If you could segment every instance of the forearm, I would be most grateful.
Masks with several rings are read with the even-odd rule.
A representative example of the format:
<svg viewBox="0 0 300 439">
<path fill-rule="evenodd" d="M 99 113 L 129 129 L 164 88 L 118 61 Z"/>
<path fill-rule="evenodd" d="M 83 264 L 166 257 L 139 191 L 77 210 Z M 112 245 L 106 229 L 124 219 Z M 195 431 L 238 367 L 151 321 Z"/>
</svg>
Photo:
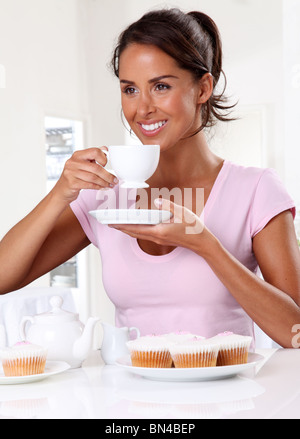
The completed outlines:
<svg viewBox="0 0 300 439">
<path fill-rule="evenodd" d="M 23 280 L 27 275 L 42 245 L 54 226 L 57 220 L 68 204 L 51 193 L 49 193 L 36 207 L 36 208 L 10 230 L 4 237 L 0 243 L 0 294 L 2 294 L 19 288 Z"/>
<path fill-rule="evenodd" d="M 291 347 L 292 337 L 292 326 L 300 322 L 300 310 L 298 305 L 287 293 L 264 281 L 249 270 L 227 251 L 216 238 L 211 237 L 209 250 L 205 254 L 204 258 L 216 275 L 256 324 L 274 340 L 281 345 L 285 347 Z M 200 254 L 203 256 L 203 247 Z"/>
<path fill-rule="evenodd" d="M 104 169 L 107 160 L 105 154 L 98 148 L 89 148 L 81 151 L 77 151 L 66 162 L 62 175 L 52 190 L 31 213 L 10 230 L 0 243 L 0 294 L 20 288 L 65 261 L 89 244 L 87 237 L 72 212 L 68 207 L 72 201 L 76 200 L 80 191 L 84 189 L 100 190 L 104 188 L 113 187 L 116 183 L 115 176 Z"/>
</svg>

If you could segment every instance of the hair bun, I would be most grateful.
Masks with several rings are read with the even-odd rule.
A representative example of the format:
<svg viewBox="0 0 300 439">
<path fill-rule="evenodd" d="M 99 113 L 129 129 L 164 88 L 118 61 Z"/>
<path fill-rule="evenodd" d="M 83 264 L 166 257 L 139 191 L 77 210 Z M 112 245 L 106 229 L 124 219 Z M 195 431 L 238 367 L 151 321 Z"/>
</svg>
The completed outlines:
<svg viewBox="0 0 300 439">
<path fill-rule="evenodd" d="M 207 15 L 201 12 L 197 11 L 193 11 L 186 14 L 195 19 L 202 29 L 209 37 L 212 51 L 209 69 L 214 78 L 214 86 L 218 81 L 222 72 L 222 43 L 219 31 L 217 26 L 213 20 Z"/>
</svg>

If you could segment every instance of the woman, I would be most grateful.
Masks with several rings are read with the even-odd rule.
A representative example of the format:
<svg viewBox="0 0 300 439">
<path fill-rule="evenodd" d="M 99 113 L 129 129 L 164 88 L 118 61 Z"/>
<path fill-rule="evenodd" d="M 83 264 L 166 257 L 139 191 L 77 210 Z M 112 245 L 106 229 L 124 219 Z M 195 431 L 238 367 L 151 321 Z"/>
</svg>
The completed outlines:
<svg viewBox="0 0 300 439">
<path fill-rule="evenodd" d="M 191 196 L 190 208 L 166 199 L 156 200 L 156 207 L 170 210 L 173 214 L 173 221 L 155 226 L 131 225 L 103 226 L 90 216 L 87 212 L 101 207 L 101 189 L 108 189 L 120 195 L 117 179 L 101 166 L 106 164 L 106 155 L 98 147 L 76 152 L 67 162 L 59 182 L 40 204 L 5 236 L 0 245 L 0 292 L 5 293 L 22 287 L 70 258 L 92 242 L 100 249 L 103 265 L 103 281 L 107 292 L 116 307 L 116 325 L 139 326 L 142 334 L 187 330 L 209 337 L 226 330 L 253 336 L 253 320 L 270 336 L 284 347 L 292 347 L 292 327 L 300 321 L 300 258 L 293 223 L 294 205 L 275 173 L 269 169 L 243 168 L 218 157 L 209 150 L 203 130 L 218 120 L 228 120 L 225 96 L 215 91 L 222 71 L 222 48 L 217 26 L 209 17 L 199 12 L 184 13 L 176 9 L 149 12 L 121 34 L 112 63 L 120 83 L 123 113 L 131 129 L 144 144 L 159 143 L 161 148 L 160 162 L 156 172 L 149 180 L 149 195 L 152 188 L 189 189 Z M 204 189 L 204 209 L 200 216 L 196 207 L 199 187 Z M 259 266 L 265 280 L 255 275 Z M 195 233 L 187 233 L 187 227 L 192 225 Z M 154 207 L 149 196 L 147 207 Z"/>
</svg>

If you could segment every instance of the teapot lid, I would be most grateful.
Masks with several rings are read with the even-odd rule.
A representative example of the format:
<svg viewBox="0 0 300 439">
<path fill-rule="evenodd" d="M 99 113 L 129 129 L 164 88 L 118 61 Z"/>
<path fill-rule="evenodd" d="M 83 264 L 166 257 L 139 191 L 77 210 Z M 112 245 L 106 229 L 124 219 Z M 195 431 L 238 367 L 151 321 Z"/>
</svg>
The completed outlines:
<svg viewBox="0 0 300 439">
<path fill-rule="evenodd" d="M 39 319 L 42 318 L 58 318 L 62 321 L 67 322 L 78 320 L 78 314 L 75 314 L 61 309 L 61 308 L 63 304 L 63 300 L 61 296 L 52 296 L 49 302 L 52 308 L 49 312 L 39 314 L 35 317 Z"/>
</svg>

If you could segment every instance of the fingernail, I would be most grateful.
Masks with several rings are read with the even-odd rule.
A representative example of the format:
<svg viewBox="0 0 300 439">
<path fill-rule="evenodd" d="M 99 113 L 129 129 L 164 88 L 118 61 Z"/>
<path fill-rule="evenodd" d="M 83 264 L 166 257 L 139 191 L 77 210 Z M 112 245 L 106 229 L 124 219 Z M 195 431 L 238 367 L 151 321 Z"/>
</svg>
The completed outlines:
<svg viewBox="0 0 300 439">
<path fill-rule="evenodd" d="M 118 178 L 114 178 L 114 183 L 118 184 L 117 183 L 119 182 Z"/>
<path fill-rule="evenodd" d="M 158 207 L 162 206 L 162 199 L 158 198 L 154 200 L 155 205 Z"/>
</svg>

